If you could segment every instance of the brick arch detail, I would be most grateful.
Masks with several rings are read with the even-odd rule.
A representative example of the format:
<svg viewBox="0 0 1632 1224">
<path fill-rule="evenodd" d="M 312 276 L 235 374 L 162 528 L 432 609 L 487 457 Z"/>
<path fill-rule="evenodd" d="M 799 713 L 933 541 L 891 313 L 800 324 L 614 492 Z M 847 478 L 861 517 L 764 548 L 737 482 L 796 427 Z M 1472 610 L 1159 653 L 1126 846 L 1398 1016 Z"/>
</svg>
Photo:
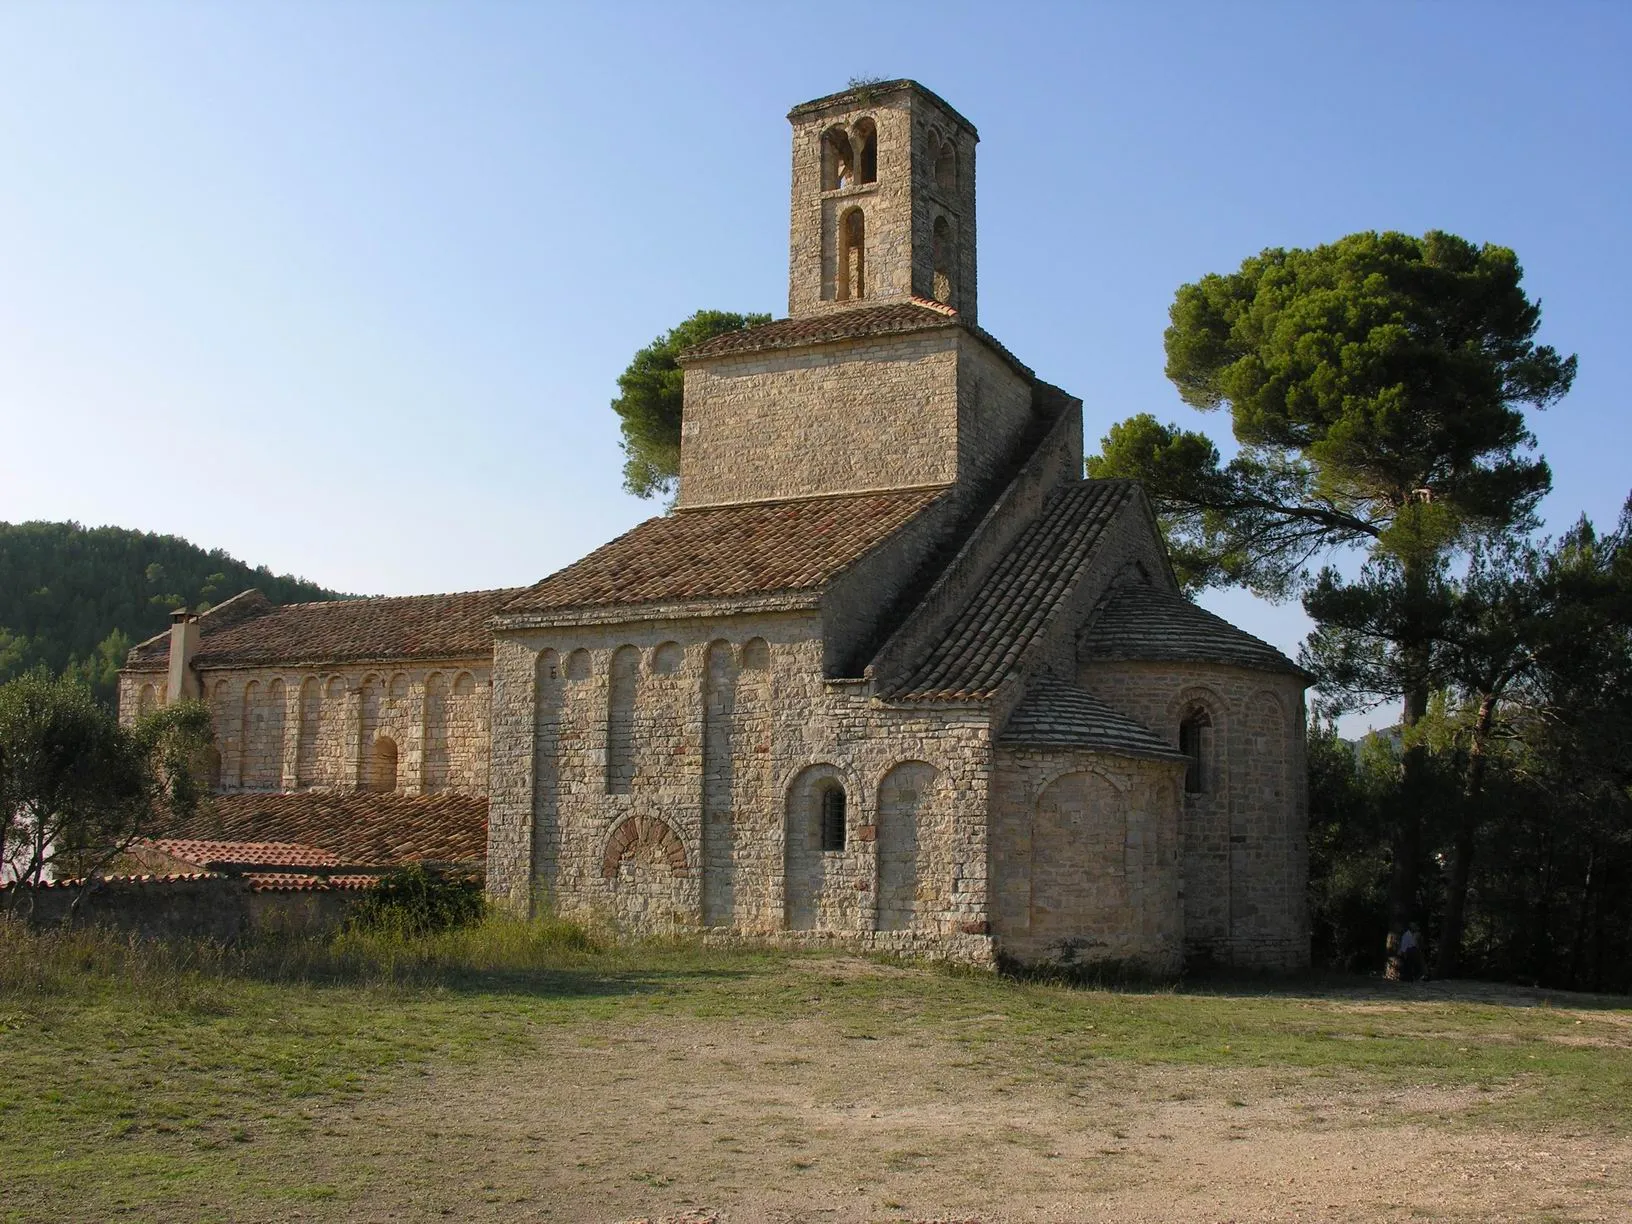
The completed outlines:
<svg viewBox="0 0 1632 1224">
<path fill-rule="evenodd" d="M 610 835 L 603 858 L 602 873 L 604 880 L 617 879 L 620 863 L 637 849 L 646 846 L 655 846 L 666 858 L 676 876 L 686 871 L 687 863 L 684 846 L 667 823 L 658 818 L 635 816 L 626 819 L 617 826 Z"/>
</svg>

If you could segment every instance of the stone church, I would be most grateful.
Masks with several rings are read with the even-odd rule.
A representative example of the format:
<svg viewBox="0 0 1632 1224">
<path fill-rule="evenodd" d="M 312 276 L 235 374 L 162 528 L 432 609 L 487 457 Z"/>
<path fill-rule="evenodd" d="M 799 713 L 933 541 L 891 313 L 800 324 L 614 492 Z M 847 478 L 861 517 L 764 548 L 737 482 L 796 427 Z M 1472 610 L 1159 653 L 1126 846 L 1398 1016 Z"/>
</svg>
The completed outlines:
<svg viewBox="0 0 1632 1224">
<path fill-rule="evenodd" d="M 1084 480 L 1082 402 L 1043 380 L 978 324 L 974 126 L 933 93 L 910 80 L 856 87 L 794 108 L 788 318 L 705 342 L 685 355 L 681 471 L 677 505 L 533 586 L 512 590 L 273 607 L 253 590 L 198 616 L 178 612 L 169 633 L 135 648 L 121 680 L 125 712 L 196 693 L 216 711 L 220 776 L 210 837 L 313 842 L 374 821 L 381 860 L 435 857 L 425 846 L 483 845 L 490 899 L 522 913 L 544 905 L 642 931 L 709 928 L 784 939 L 834 939 L 973 962 L 1109 959 L 1169 969 L 1190 958 L 1272 968 L 1308 963 L 1303 673 L 1277 650 L 1190 603 L 1179 591 L 1147 499 L 1133 482 Z"/>
</svg>

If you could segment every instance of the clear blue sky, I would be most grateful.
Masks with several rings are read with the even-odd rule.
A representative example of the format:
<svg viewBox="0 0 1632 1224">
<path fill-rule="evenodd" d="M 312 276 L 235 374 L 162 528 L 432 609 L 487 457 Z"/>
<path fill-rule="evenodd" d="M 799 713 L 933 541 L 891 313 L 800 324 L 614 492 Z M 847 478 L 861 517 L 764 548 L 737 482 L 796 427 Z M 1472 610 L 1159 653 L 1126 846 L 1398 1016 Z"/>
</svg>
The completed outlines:
<svg viewBox="0 0 1632 1224">
<path fill-rule="evenodd" d="M 349 591 L 408 593 L 531 583 L 655 511 L 621 492 L 613 381 L 634 350 L 698 307 L 785 312 L 789 107 L 862 75 L 913 76 L 946 97 L 979 127 L 981 322 L 1043 376 L 1083 396 L 1091 441 L 1113 421 L 1143 410 L 1228 438 L 1228 420 L 1186 410 L 1162 375 L 1161 333 L 1175 286 L 1271 245 L 1313 245 L 1359 229 L 1446 230 L 1516 248 L 1545 310 L 1543 339 L 1582 359 L 1575 392 L 1534 424 L 1557 478 L 1544 512 L 1555 529 L 1582 512 L 1611 522 L 1632 482 L 1624 388 L 1632 384 L 1626 303 L 1632 280 L 1632 7 L 1624 4 L 856 4 L 826 14 L 801 4 L 9 3 L 0 20 L 0 519 L 70 519 L 165 531 Z M 1206 601 L 1291 651 L 1305 632 L 1300 612 L 1225 593 Z"/>
</svg>

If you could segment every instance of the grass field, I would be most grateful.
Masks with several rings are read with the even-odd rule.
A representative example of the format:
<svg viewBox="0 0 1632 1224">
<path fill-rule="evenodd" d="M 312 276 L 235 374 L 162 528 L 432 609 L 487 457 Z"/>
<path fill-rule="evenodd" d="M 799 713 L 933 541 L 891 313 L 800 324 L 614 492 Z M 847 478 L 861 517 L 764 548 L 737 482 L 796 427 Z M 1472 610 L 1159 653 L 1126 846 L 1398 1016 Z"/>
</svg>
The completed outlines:
<svg viewBox="0 0 1632 1224">
<path fill-rule="evenodd" d="M 200 945 L 133 945 L 96 932 L 36 936 L 0 922 L 0 1220 L 577 1219 L 677 1218 L 695 1220 L 1632 1219 L 1632 1012 L 1627 1002 L 1454 984 L 1398 987 L 1360 980 L 1128 990 L 1074 988 L 853 957 L 656 944 L 604 946 L 565 924 L 498 924 L 422 940 L 356 937 L 225 951 Z"/>
</svg>

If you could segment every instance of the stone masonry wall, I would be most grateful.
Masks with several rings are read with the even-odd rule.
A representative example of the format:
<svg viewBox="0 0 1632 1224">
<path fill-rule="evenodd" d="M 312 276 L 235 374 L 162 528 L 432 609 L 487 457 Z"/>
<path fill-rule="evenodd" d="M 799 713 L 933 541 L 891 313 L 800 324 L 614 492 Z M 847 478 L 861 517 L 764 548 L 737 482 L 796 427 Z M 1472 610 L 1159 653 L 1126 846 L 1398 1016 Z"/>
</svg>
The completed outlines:
<svg viewBox="0 0 1632 1224">
<path fill-rule="evenodd" d="M 960 329 L 957 333 L 959 372 L 957 392 L 957 424 L 958 469 L 962 480 L 981 483 L 1008 464 L 1014 453 L 1015 444 L 1034 422 L 1032 385 L 985 342 Z M 1078 453 L 1075 475 L 1081 475 L 1081 457 Z"/>
<path fill-rule="evenodd" d="M 681 507 L 950 483 L 958 476 L 958 355 L 957 328 L 923 333 L 710 360 L 686 366 L 679 502 Z"/>
<path fill-rule="evenodd" d="M 986 803 L 991 757 L 981 711 L 897 712 L 874 707 L 860 687 L 822 680 L 820 621 L 813 613 L 786 613 L 502 633 L 495 654 L 494 754 L 496 785 L 490 806 L 488 884 L 494 899 L 520 909 L 543 899 L 563 912 L 600 916 L 644 931 L 707 925 L 755 935 L 798 929 L 866 935 L 881 929 L 951 936 L 986 930 Z M 611 660 L 623 646 L 638 649 L 632 778 L 626 794 L 605 784 Z M 821 850 L 820 790 L 830 784 L 845 792 L 844 848 Z M 911 836 L 902 831 L 909 811 L 917 816 Z"/>
<path fill-rule="evenodd" d="M 1159 973 L 1176 969 L 1182 960 L 1183 920 L 1179 897 L 1178 815 L 1182 765 L 1075 749 L 1034 750 L 1001 748 L 995 768 L 991 865 L 993 928 L 1000 953 L 1025 961 L 1050 961 L 1068 964 L 1107 961 L 1137 962 Z"/>
<path fill-rule="evenodd" d="M 210 669 L 201 676 L 201 690 L 213 713 L 220 765 L 219 785 L 222 790 L 379 789 L 414 795 L 445 792 L 483 794 L 487 791 L 489 748 L 488 725 L 490 660 L 483 658 L 427 666 L 355 665 L 313 672 L 274 668 Z M 147 687 L 159 683 L 148 673 L 124 673 L 120 681 L 120 717 L 128 722 L 144 704 Z"/>
<path fill-rule="evenodd" d="M 1181 822 L 1181 866 L 1186 953 L 1244 966 L 1299 968 L 1308 965 L 1310 955 L 1307 904 L 1307 825 L 1303 690 L 1297 676 L 1205 663 L 1094 661 L 1080 668 L 1078 681 L 1119 711 L 1139 720 L 1177 747 L 1179 722 L 1196 712 L 1205 712 L 1208 724 L 1201 736 L 1203 792 L 1184 795 Z"/>
</svg>

